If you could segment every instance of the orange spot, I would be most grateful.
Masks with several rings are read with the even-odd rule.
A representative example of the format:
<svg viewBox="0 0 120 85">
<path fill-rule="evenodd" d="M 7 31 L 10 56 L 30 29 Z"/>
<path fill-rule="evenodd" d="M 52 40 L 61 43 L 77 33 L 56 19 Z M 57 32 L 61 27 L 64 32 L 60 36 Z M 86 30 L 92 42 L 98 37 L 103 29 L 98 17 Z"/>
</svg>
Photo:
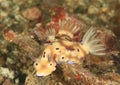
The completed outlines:
<svg viewBox="0 0 120 85">
<path fill-rule="evenodd" d="M 6 40 L 10 40 L 8 41 L 14 40 L 14 39 L 16 35 L 16 33 L 11 30 L 4 30 L 4 36 Z"/>
</svg>

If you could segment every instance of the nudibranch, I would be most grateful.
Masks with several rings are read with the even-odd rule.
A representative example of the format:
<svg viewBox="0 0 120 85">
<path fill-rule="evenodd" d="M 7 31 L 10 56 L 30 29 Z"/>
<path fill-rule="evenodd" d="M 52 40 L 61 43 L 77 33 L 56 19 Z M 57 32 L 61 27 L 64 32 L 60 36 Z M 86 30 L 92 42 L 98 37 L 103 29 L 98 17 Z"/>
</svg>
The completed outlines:
<svg viewBox="0 0 120 85">
<path fill-rule="evenodd" d="M 61 28 L 60 28 L 58 33 L 56 33 L 52 30 L 54 29 L 48 31 L 48 29 L 46 33 L 50 35 L 46 36 L 45 38 L 49 40 L 52 39 L 48 36 L 51 35 L 53 36 L 54 34 L 54 41 L 44 46 L 46 47 L 43 50 L 42 55 L 40 55 L 38 61 L 37 59 L 34 65 L 36 72 L 37 76 L 46 76 L 52 73 L 56 69 L 56 65 L 61 63 L 64 62 L 69 64 L 76 63 L 80 63 L 80 59 L 84 58 L 86 55 L 91 54 L 100 56 L 101 55 L 105 55 L 105 49 L 104 45 L 100 42 L 100 40 L 97 36 L 96 28 L 91 26 L 87 32 L 84 35 L 81 42 L 79 41 L 75 41 L 71 39 L 74 38 L 74 34 L 81 29 L 80 28 L 80 27 L 74 23 L 73 25 L 71 21 L 71 25 L 67 20 L 63 22 L 60 21 L 59 24 Z M 66 39 L 66 36 L 70 38 L 70 40 L 68 39 Z M 55 36 L 60 37 L 60 38 L 55 38 L 57 37 Z M 63 38 L 61 38 L 61 37 L 65 37 Z M 52 33 L 53 31 L 53 34 Z"/>
<path fill-rule="evenodd" d="M 52 60 L 53 56 L 51 55 L 50 55 L 52 51 L 50 50 L 52 49 L 45 49 L 43 53 L 42 52 L 42 57 L 41 55 L 39 60 L 38 58 L 34 64 L 34 66 L 37 72 L 36 75 L 39 76 L 46 76 L 50 74 L 51 74 L 51 72 L 55 71 L 56 67 L 55 69 L 56 65 L 55 61 L 53 58 Z M 52 56 L 52 58 L 50 57 Z"/>
</svg>

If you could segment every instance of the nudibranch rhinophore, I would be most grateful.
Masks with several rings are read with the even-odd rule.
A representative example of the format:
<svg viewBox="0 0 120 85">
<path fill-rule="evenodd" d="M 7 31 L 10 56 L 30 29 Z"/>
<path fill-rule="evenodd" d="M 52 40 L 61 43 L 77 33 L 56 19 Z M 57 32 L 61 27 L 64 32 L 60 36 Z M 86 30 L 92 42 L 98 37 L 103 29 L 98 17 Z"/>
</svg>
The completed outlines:
<svg viewBox="0 0 120 85">
<path fill-rule="evenodd" d="M 60 19 L 59 26 L 60 28 L 58 32 L 56 34 L 53 27 L 53 29 L 51 28 L 46 31 L 47 36 L 45 36 L 45 37 L 41 34 L 40 33 L 41 37 L 44 37 L 44 40 L 46 39 L 46 42 L 48 38 L 49 42 L 51 40 L 52 42 L 47 44 L 43 50 L 42 54 L 39 57 L 39 59 L 37 59 L 34 65 L 36 72 L 37 76 L 46 76 L 51 74 L 56 69 L 56 65 L 61 63 L 64 62 L 69 64 L 76 63 L 80 63 L 80 59 L 84 58 L 84 57 L 90 53 L 90 54 L 97 55 L 105 55 L 105 48 L 103 44 L 99 42 L 101 41 L 100 40 L 97 36 L 96 28 L 91 26 L 87 32 L 84 35 L 81 42 L 73 40 L 72 39 L 74 38 L 74 34 L 75 34 L 80 31 L 80 27 L 71 21 L 71 19 L 67 19 L 69 20 L 65 20 L 61 21 Z M 70 40 L 67 38 L 65 37 L 69 37 L 70 39 Z M 51 35 L 52 37 L 52 38 L 50 37 Z M 59 37 L 61 38 L 58 38 Z"/>
</svg>

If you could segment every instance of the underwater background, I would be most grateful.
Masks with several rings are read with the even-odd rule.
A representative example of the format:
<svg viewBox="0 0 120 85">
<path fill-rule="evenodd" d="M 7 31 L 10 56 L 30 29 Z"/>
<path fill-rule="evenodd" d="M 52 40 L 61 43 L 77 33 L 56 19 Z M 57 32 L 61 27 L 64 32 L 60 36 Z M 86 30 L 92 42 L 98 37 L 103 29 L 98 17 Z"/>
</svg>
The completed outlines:
<svg viewBox="0 0 120 85">
<path fill-rule="evenodd" d="M 120 15 L 120 0 L 0 0 L 0 85 L 120 85 Z M 55 72 L 48 76 L 42 77 L 35 76 L 34 62 L 36 57 L 41 53 L 41 48 L 43 48 L 43 46 L 36 36 L 36 35 L 33 34 L 33 28 L 34 28 L 39 25 L 37 24 L 40 23 L 45 28 L 48 23 L 52 20 L 54 15 L 55 15 L 55 19 L 61 18 L 63 17 L 65 13 L 81 21 L 83 25 L 86 24 L 86 26 L 92 25 L 98 27 L 101 33 L 100 37 L 102 38 L 102 43 L 103 41 L 106 45 L 107 51 L 107 55 L 102 56 L 98 56 L 88 55 L 85 60 L 78 65 L 63 64 L 57 65 L 57 68 Z M 88 30 L 87 27 L 86 27 L 81 34 L 81 37 Z"/>
</svg>

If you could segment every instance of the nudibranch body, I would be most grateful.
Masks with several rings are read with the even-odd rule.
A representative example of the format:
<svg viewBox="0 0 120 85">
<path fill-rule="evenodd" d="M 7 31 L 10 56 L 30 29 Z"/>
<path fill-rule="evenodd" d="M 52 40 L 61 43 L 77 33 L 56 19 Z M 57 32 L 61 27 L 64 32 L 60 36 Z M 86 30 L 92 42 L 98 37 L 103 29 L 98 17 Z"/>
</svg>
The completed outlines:
<svg viewBox="0 0 120 85">
<path fill-rule="evenodd" d="M 52 73 L 56 69 L 56 65 L 61 63 L 64 62 L 70 64 L 76 63 L 80 63 L 80 60 L 84 58 L 84 57 L 90 53 L 91 54 L 100 56 L 101 55 L 105 55 L 105 49 L 104 45 L 100 42 L 100 40 L 97 35 L 96 28 L 91 26 L 87 32 L 84 35 L 81 42 L 79 41 L 80 33 L 81 30 L 87 26 L 81 21 L 78 21 L 78 20 L 72 17 L 70 17 L 65 14 L 62 18 L 55 17 L 54 16 L 55 20 L 54 19 L 49 23 L 47 25 L 48 28 L 46 30 L 42 29 L 41 25 L 37 27 L 41 28 L 39 29 L 35 28 L 34 32 L 37 36 L 40 41 L 43 42 L 43 46 L 45 46 L 42 53 L 36 61 L 34 65 L 35 69 L 37 73 L 37 76 L 46 76 Z M 43 30 L 45 31 L 40 31 Z"/>
<path fill-rule="evenodd" d="M 54 71 L 55 71 L 57 63 L 58 64 L 64 62 L 69 64 L 74 63 L 78 63 L 81 61 L 79 60 L 83 58 L 90 53 L 94 55 L 105 55 L 105 49 L 104 45 L 100 43 L 100 39 L 97 36 L 97 35 L 96 31 L 94 27 L 90 27 L 90 28 L 85 34 L 82 39 L 82 42 L 77 41 L 73 41 L 72 39 L 74 35 L 71 34 L 73 34 L 79 30 L 79 29 L 73 26 L 69 26 L 74 28 L 74 30 L 76 29 L 76 31 L 72 32 L 74 31 L 70 31 L 68 30 L 72 29 L 71 27 L 70 29 L 68 28 L 62 29 L 62 31 L 60 30 L 58 30 L 62 32 L 58 32 L 55 36 L 57 35 L 57 38 L 59 33 L 59 38 L 64 36 L 64 38 L 56 39 L 57 40 L 51 43 L 46 45 L 45 49 L 44 49 L 42 54 L 38 60 L 36 61 L 34 66 L 37 73 L 37 76 L 46 76 L 50 74 Z M 71 40 L 66 39 L 66 36 L 70 37 Z M 69 33 L 68 35 L 64 33 L 67 31 L 68 32 L 69 31 Z M 62 27 L 66 27 L 64 25 L 66 24 L 63 24 Z"/>
</svg>

